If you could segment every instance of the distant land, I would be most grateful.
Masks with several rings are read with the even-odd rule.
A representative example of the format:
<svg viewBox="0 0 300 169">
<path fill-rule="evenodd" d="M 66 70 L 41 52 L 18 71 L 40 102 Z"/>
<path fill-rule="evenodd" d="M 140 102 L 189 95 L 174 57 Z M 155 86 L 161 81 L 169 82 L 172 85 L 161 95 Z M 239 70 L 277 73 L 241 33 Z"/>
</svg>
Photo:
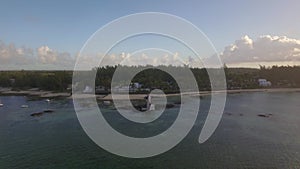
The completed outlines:
<svg viewBox="0 0 300 169">
<path fill-rule="evenodd" d="M 261 65 L 259 69 L 251 68 L 229 68 L 224 65 L 224 70 L 226 75 L 227 89 L 232 90 L 246 89 L 283 88 L 300 88 L 300 66 L 276 66 L 266 67 Z M 54 96 L 49 91 L 56 93 L 60 93 L 59 96 L 66 96 L 71 93 L 72 85 L 72 79 L 73 71 L 28 71 L 23 70 L 21 71 L 0 71 L 0 89 L 9 89 L 12 91 L 23 91 L 26 95 L 26 91 L 31 90 L 36 92 L 47 91 L 49 97 Z M 144 94 L 155 88 L 160 89 L 169 94 L 174 93 L 178 93 L 179 89 L 174 79 L 168 74 L 158 69 L 152 69 L 149 68 L 137 74 L 132 80 L 131 93 L 137 94 L 142 93 Z M 101 67 L 90 70 L 97 72 L 95 83 L 96 89 L 91 89 L 104 94 L 109 94 L 111 90 L 111 83 L 112 77 L 117 67 L 118 66 L 109 66 L 105 67 Z M 206 69 L 202 68 L 190 68 L 197 82 L 200 91 L 210 91 L 210 81 Z M 84 91 L 86 88 L 86 84 L 77 84 L 76 89 Z M 168 66 L 161 66 L 170 69 L 174 69 L 179 71 L 184 67 Z M 122 68 L 129 71 L 140 68 L 136 67 L 122 66 Z M 260 84 L 259 80 L 264 80 L 269 83 L 266 85 Z M 89 71 L 81 71 L 84 73 L 89 73 Z"/>
</svg>

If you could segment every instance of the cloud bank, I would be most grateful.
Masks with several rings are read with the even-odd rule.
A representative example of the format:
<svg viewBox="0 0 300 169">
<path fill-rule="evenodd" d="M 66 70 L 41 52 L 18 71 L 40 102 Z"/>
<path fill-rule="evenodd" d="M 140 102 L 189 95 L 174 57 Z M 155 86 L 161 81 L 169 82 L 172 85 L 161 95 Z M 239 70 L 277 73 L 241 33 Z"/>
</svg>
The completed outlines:
<svg viewBox="0 0 300 169">
<path fill-rule="evenodd" d="M 220 54 L 220 56 L 224 62 L 230 64 L 234 63 L 236 64 L 240 63 L 263 62 L 296 62 L 300 61 L 300 40 L 289 38 L 285 36 L 278 36 L 264 35 L 254 40 L 246 35 L 240 39 L 235 41 L 234 43 L 226 47 L 225 47 L 224 51 Z"/>
<path fill-rule="evenodd" d="M 42 46 L 36 49 L 29 48 L 23 47 L 18 48 L 13 44 L 6 44 L 0 40 L 0 70 L 12 70 L 29 69 L 34 70 L 38 69 L 41 70 L 54 69 L 52 70 L 59 69 L 73 69 L 75 60 L 69 53 L 65 52 L 58 52 L 52 49 L 47 46 Z"/>
<path fill-rule="evenodd" d="M 274 63 L 282 64 L 286 63 L 293 64 L 300 64 L 300 40 L 286 37 L 287 36 L 277 36 L 265 35 L 261 36 L 256 39 L 252 39 L 247 35 L 237 40 L 232 44 L 225 47 L 224 51 L 219 54 L 223 62 L 229 65 L 240 66 L 242 67 L 252 65 L 258 66 L 259 64 Z M 24 47 L 17 47 L 13 44 L 6 44 L 0 40 L 0 70 L 18 70 L 22 69 L 33 70 L 73 70 L 77 56 L 79 55 L 71 56 L 70 53 L 57 51 L 47 46 L 42 46 L 36 49 Z M 90 66 L 96 67 L 102 59 L 101 65 L 115 65 L 119 64 L 128 65 L 144 65 L 148 64 L 153 65 L 177 65 L 175 66 L 186 64 L 193 66 L 198 66 L 194 58 L 190 56 L 181 57 L 178 52 L 173 53 L 167 53 L 151 54 L 151 52 L 145 53 L 132 54 L 124 52 L 120 54 L 112 54 L 104 56 L 103 54 L 94 54 L 82 56 L 80 61 L 85 63 Z"/>
</svg>

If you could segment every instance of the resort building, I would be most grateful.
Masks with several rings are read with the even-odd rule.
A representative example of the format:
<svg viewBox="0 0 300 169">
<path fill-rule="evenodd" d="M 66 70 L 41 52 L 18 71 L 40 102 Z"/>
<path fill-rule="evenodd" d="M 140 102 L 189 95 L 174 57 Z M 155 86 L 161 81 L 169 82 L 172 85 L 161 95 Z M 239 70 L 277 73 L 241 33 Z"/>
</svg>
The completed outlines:
<svg viewBox="0 0 300 169">
<path fill-rule="evenodd" d="M 271 82 L 266 80 L 267 79 L 258 79 L 259 86 L 264 87 L 269 87 L 273 84 Z"/>
</svg>

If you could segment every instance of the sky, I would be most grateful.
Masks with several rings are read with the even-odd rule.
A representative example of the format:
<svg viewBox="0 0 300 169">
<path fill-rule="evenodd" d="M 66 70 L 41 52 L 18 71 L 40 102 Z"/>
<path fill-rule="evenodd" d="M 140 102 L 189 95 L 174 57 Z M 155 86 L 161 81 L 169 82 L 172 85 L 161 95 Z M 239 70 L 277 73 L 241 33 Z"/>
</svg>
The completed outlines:
<svg viewBox="0 0 300 169">
<path fill-rule="evenodd" d="M 259 0 L 243 1 L 237 0 L 219 1 L 215 0 L 209 1 L 189 0 L 191 1 L 167 0 L 153 0 L 149 1 L 135 0 L 121 0 L 81 1 L 77 0 L 73 1 L 61 1 L 55 0 L 47 1 L 29 0 L 25 1 L 11 0 L 2 0 L 0 7 L 0 69 L 63 69 L 68 63 L 72 62 L 85 43 L 93 33 L 106 24 L 118 18 L 123 16 L 140 12 L 160 12 L 167 13 L 181 17 L 191 22 L 204 32 L 214 45 L 218 53 L 225 62 L 234 66 L 256 66 L 260 63 L 269 64 L 286 62 L 292 64 L 297 64 L 300 56 L 300 24 L 299 20 L 300 12 L 300 1 L 294 0 L 267 0 L 263 1 Z M 116 51 L 115 55 L 120 55 L 121 51 Z M 187 55 L 182 52 L 181 55 Z M 72 64 L 67 65 L 72 67 Z"/>
</svg>

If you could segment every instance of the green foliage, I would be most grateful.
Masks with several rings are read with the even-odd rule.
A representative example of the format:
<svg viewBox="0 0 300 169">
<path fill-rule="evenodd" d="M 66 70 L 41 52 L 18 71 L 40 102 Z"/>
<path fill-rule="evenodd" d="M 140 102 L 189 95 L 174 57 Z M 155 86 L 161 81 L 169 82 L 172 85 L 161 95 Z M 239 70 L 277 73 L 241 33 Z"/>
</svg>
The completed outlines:
<svg viewBox="0 0 300 169">
<path fill-rule="evenodd" d="M 1 71 L 0 74 L 0 86 L 3 87 L 12 87 L 15 89 L 20 89 L 39 88 L 44 90 L 61 91 L 65 91 L 67 88 L 69 83 L 70 85 L 72 81 L 72 72 L 62 71 Z"/>
<path fill-rule="evenodd" d="M 226 73 L 227 86 L 229 89 L 233 89 L 242 88 L 240 89 L 259 88 L 257 79 L 262 78 L 271 81 L 273 87 L 300 87 L 300 66 L 274 66 L 270 67 L 260 66 L 260 69 L 242 68 L 229 68 L 224 64 L 225 75 Z M 43 90 L 61 91 L 65 91 L 68 86 L 72 84 L 72 71 L 0 71 L 0 87 L 11 87 L 15 89 L 20 89 L 39 88 Z M 159 88 L 163 90 L 167 93 L 178 92 L 179 90 L 177 83 L 169 74 L 156 68 L 160 68 L 170 70 L 179 74 L 187 67 L 165 66 L 154 67 L 150 66 L 144 66 L 142 71 L 137 74 L 130 82 L 137 82 L 143 84 L 143 88 L 147 88 L 151 89 L 155 88 Z M 91 71 L 97 72 L 95 82 L 86 82 L 89 83 L 95 83 L 96 86 L 103 86 L 107 89 L 110 89 L 112 77 L 117 68 L 122 68 L 122 72 L 124 73 L 136 70 L 141 70 L 141 67 L 132 67 L 117 65 L 119 66 L 109 66 L 96 68 Z M 199 90 L 210 90 L 210 81 L 206 69 L 202 68 L 190 68 L 198 84 Z M 89 71 L 82 71 L 77 73 L 89 74 Z M 80 88 L 84 88 L 84 84 L 79 84 Z M 79 79 L 79 81 L 86 81 L 83 79 Z M 184 80 L 185 77 L 181 77 L 183 78 L 178 80 Z M 215 69 L 216 72 L 219 69 Z"/>
<path fill-rule="evenodd" d="M 269 67 L 261 66 L 260 69 L 259 76 L 262 78 L 269 79 L 267 80 L 271 81 L 273 86 L 278 87 L 300 87 L 300 77 L 299 79 L 300 73 L 300 67 L 298 66 L 275 66 Z"/>
</svg>

